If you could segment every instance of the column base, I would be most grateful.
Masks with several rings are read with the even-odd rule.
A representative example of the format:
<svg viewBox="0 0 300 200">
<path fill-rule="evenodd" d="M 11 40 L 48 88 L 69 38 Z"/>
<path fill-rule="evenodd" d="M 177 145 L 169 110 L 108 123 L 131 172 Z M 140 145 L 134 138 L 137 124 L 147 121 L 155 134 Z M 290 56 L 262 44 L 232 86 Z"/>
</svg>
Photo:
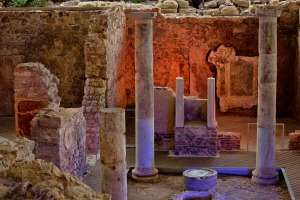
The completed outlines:
<svg viewBox="0 0 300 200">
<path fill-rule="evenodd" d="M 157 174 L 150 176 L 137 176 L 133 174 L 132 173 L 132 177 L 135 181 L 139 182 L 148 183 L 153 183 L 158 181 L 158 174 Z"/>
<path fill-rule="evenodd" d="M 266 175 L 266 174 L 259 173 L 259 170 L 255 169 L 252 173 L 252 182 L 262 185 L 273 185 L 277 184 L 278 180 L 279 180 L 278 173 L 274 170 L 275 172 L 271 174 L 270 173 Z"/>
<path fill-rule="evenodd" d="M 139 182 L 156 182 L 158 179 L 158 171 L 155 167 L 149 168 L 139 168 L 135 167 L 132 171 L 132 178 L 135 180 Z"/>
</svg>

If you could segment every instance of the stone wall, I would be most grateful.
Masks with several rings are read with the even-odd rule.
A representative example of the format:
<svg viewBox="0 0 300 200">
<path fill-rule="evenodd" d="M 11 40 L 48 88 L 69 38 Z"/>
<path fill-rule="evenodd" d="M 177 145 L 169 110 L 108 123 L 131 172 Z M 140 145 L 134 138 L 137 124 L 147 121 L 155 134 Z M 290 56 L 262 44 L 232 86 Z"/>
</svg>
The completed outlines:
<svg viewBox="0 0 300 200">
<path fill-rule="evenodd" d="M 51 74 L 49 70 L 45 68 L 43 64 L 37 63 L 22 63 L 17 66 L 14 70 L 14 86 L 15 106 L 16 128 L 17 136 L 30 137 L 30 122 L 40 109 L 46 107 L 58 111 L 60 104 L 60 98 L 58 95 L 58 91 L 57 87 L 59 80 L 55 76 Z"/>
<path fill-rule="evenodd" d="M 226 47 L 230 47 L 234 48 L 237 56 L 254 57 L 258 56 L 258 18 L 253 16 L 243 17 L 199 17 L 191 16 L 187 17 L 169 14 L 163 16 L 158 13 L 158 17 L 153 21 L 154 61 L 154 86 L 170 87 L 175 91 L 175 83 L 176 77 L 184 77 L 185 83 L 185 87 L 184 91 L 186 96 L 194 96 L 205 99 L 207 95 L 207 77 L 216 77 L 216 67 L 207 60 L 208 54 L 222 44 Z M 278 62 L 277 107 L 277 114 L 291 114 L 290 103 L 293 93 L 293 76 L 296 47 L 295 45 L 296 41 L 298 21 L 298 14 L 295 10 L 290 12 L 284 12 L 278 21 Z M 129 18 L 129 13 L 137 10 L 128 9 L 126 12 L 127 21 L 126 28 L 126 50 L 123 63 L 126 70 L 126 85 L 127 105 L 134 105 L 134 22 Z"/>
<path fill-rule="evenodd" d="M 33 119 L 31 123 L 31 139 L 36 142 L 35 153 L 37 159 L 42 159 L 48 162 L 52 162 L 53 163 L 62 170 L 71 174 L 79 178 L 83 177 L 86 167 L 86 122 L 82 112 L 82 108 L 69 108 L 67 109 L 62 109 L 58 112 L 50 109 L 42 109 Z"/>
<path fill-rule="evenodd" d="M 218 152 L 217 145 L 217 131 L 214 129 L 208 129 L 204 126 L 186 126 L 185 124 L 185 127 L 176 127 L 175 130 L 175 155 L 182 156 L 201 156 L 206 157 L 217 156 Z"/>
<path fill-rule="evenodd" d="M 99 149 L 99 109 L 109 106 L 110 107 L 123 107 L 126 105 L 124 75 L 124 67 L 121 66 L 121 57 L 123 48 L 124 32 L 123 28 L 125 25 L 125 15 L 123 10 L 121 7 L 113 11 L 108 11 L 102 15 L 96 15 L 90 19 L 89 33 L 86 38 L 84 47 L 86 67 L 86 79 L 84 90 L 84 99 L 82 103 L 84 114 L 87 121 L 87 147 L 92 150 Z"/>
<path fill-rule="evenodd" d="M 93 9 L 89 8 L 41 8 L 39 11 L 25 8 L 21 9 L 1 9 L 0 14 L 0 83 L 1 95 L 6 97 L 0 100 L 0 116 L 12 116 L 14 111 L 13 92 L 13 68 L 18 64 L 24 62 L 38 62 L 42 63 L 60 80 L 59 91 L 59 95 L 62 99 L 62 106 L 67 107 L 80 107 L 84 96 L 85 74 L 85 66 L 90 64 L 86 63 L 85 50 L 85 45 L 90 38 L 94 36 L 99 37 L 102 43 L 94 43 L 94 52 L 100 52 L 96 55 L 100 60 L 94 67 L 101 65 L 115 71 L 120 62 L 119 60 L 123 38 L 122 33 L 123 23 L 121 15 L 124 15 L 119 6 L 115 7 L 106 6 L 105 8 L 97 8 Z M 114 85 L 110 90 L 110 99 L 114 99 L 115 93 L 119 98 L 118 103 L 122 104 L 122 102 L 125 90 L 116 89 Z M 103 77 L 111 83 L 124 87 L 122 83 L 122 74 L 112 77 Z M 88 58 L 92 63 L 94 58 Z M 121 70 L 120 73 L 125 72 Z"/>
<path fill-rule="evenodd" d="M 225 151 L 240 150 L 241 135 L 240 133 L 228 132 L 219 132 L 218 130 L 217 136 L 219 141 L 220 149 L 221 151 Z"/>
</svg>

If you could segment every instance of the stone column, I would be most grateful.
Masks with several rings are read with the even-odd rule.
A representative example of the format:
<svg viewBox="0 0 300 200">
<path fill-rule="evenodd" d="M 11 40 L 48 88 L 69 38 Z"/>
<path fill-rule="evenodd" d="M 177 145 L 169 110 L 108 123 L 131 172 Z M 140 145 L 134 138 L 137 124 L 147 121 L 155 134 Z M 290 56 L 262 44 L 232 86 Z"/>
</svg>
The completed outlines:
<svg viewBox="0 0 300 200">
<path fill-rule="evenodd" d="M 136 107 L 135 111 L 136 151 L 136 160 L 135 167 L 132 172 L 135 179 L 140 181 L 156 179 L 158 171 L 155 167 L 154 160 L 154 98 L 153 75 L 153 44 L 152 21 L 156 16 L 158 14 L 154 12 L 135 12 L 130 14 L 135 21 L 135 93 L 135 99 Z"/>
<path fill-rule="evenodd" d="M 176 80 L 176 103 L 175 120 L 175 127 L 184 127 L 184 79 L 181 77 L 177 77 Z"/>
<path fill-rule="evenodd" d="M 256 164 L 256 168 L 253 172 L 252 181 L 261 184 L 276 184 L 278 180 L 278 175 L 275 169 L 275 135 L 276 127 L 275 129 L 276 117 L 276 91 L 277 69 L 277 18 L 280 14 L 280 11 L 273 9 L 267 9 L 266 7 L 256 10 L 259 17 L 259 56 L 258 79 L 258 99 L 257 134 Z"/>
<path fill-rule="evenodd" d="M 125 112 L 123 109 L 115 108 L 105 108 L 100 110 L 100 146 L 102 169 L 102 192 L 107 193 L 112 195 L 112 200 L 127 200 L 127 184 L 126 157 L 125 128 Z"/>
<path fill-rule="evenodd" d="M 207 81 L 207 115 L 207 127 L 215 129 L 216 127 L 215 110 L 215 78 L 208 78 Z"/>
</svg>

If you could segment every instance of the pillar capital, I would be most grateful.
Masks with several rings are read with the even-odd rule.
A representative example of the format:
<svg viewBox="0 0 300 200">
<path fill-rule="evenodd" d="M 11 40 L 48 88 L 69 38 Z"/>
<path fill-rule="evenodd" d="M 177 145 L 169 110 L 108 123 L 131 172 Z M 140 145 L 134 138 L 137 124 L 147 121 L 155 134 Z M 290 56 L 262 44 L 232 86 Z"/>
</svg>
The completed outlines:
<svg viewBox="0 0 300 200">
<path fill-rule="evenodd" d="M 280 17 L 280 16 L 282 12 L 282 11 L 276 8 L 276 6 L 272 6 L 268 5 L 269 6 L 264 6 L 258 7 L 256 13 L 258 17 Z"/>
<path fill-rule="evenodd" d="M 138 20 L 148 20 L 155 19 L 157 15 L 157 12 L 133 12 L 131 13 L 130 14 L 130 15 L 133 19 Z"/>
</svg>

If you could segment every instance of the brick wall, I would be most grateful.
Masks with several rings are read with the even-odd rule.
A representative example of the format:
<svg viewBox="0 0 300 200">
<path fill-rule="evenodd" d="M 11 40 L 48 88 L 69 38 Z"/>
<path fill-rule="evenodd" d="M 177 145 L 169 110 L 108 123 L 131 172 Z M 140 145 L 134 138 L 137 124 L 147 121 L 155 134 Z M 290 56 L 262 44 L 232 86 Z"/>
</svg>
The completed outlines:
<svg viewBox="0 0 300 200">
<path fill-rule="evenodd" d="M 31 123 L 32 128 L 31 133 L 31 140 L 36 141 L 35 153 L 36 159 L 42 159 L 48 162 L 52 162 L 53 163 L 62 170 L 78 177 L 81 178 L 85 172 L 86 168 L 86 122 L 82 112 L 82 108 L 69 108 L 67 109 L 62 109 L 58 112 L 50 109 L 42 109 L 33 119 Z"/>
<path fill-rule="evenodd" d="M 15 106 L 16 128 L 17 136 L 30 137 L 30 122 L 33 118 L 39 111 L 42 108 L 49 108 L 58 111 L 60 104 L 60 97 L 58 96 L 58 92 L 57 85 L 59 81 L 55 76 L 51 74 L 49 70 L 45 68 L 43 64 L 37 63 L 22 63 L 17 66 L 14 70 L 14 86 Z"/>
<path fill-rule="evenodd" d="M 84 114 L 87 121 L 87 147 L 92 150 L 99 149 L 99 109 L 109 106 L 110 107 L 123 107 L 126 105 L 124 75 L 125 72 L 121 66 L 122 44 L 123 44 L 125 16 L 123 9 L 120 6 L 120 8 L 107 12 L 102 15 L 95 15 L 90 20 L 89 33 L 86 38 L 84 47 L 86 68 L 86 75 L 87 79 L 85 83 L 84 92 L 84 99 L 82 103 Z"/>
<path fill-rule="evenodd" d="M 297 130 L 294 132 L 289 134 L 289 140 L 290 138 L 289 145 L 289 150 L 300 150 L 300 131 L 298 130 Z"/>
<path fill-rule="evenodd" d="M 221 151 L 239 150 L 240 150 L 241 135 L 240 133 L 228 132 L 222 132 L 218 131 L 217 135 L 219 142 L 219 147 Z"/>
</svg>

